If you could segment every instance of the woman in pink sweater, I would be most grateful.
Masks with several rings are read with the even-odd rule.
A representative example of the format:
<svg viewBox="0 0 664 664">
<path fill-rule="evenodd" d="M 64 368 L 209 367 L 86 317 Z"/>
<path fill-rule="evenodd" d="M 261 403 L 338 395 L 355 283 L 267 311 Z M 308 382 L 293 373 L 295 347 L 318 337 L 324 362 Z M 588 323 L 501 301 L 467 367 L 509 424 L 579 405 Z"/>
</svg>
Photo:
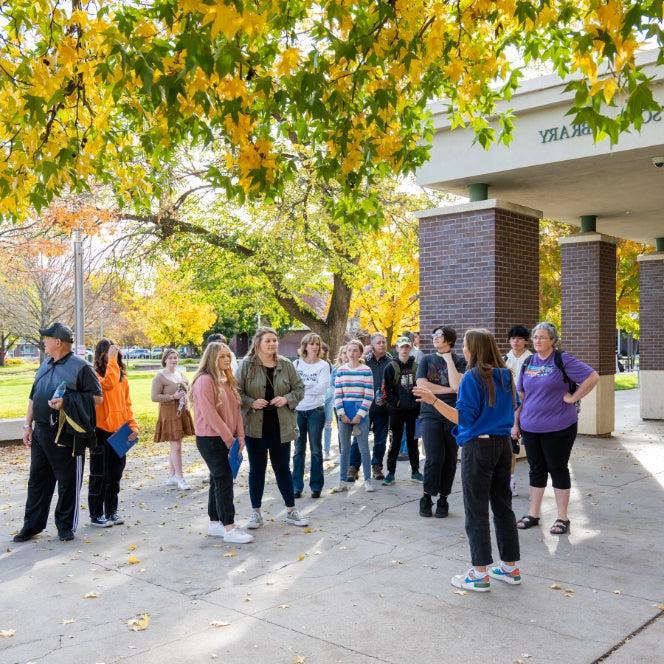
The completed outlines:
<svg viewBox="0 0 664 664">
<path fill-rule="evenodd" d="M 240 408 L 240 397 L 231 368 L 232 358 L 230 348 L 225 344 L 213 342 L 206 347 L 192 382 L 191 397 L 195 412 L 195 431 L 197 448 L 210 470 L 210 482 L 208 508 L 209 519 L 208 535 L 222 537 L 226 543 L 247 543 L 253 541 L 253 536 L 237 528 L 234 523 L 235 511 L 233 500 L 233 479 L 228 456 L 235 439 L 239 439 L 240 449 L 244 448 L 244 431 Z"/>
</svg>

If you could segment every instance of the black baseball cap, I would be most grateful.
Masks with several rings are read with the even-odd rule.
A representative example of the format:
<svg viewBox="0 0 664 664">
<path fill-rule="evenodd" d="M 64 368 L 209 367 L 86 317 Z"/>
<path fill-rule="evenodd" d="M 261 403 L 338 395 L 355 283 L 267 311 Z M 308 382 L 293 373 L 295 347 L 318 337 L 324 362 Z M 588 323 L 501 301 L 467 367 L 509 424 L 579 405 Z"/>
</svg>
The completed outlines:
<svg viewBox="0 0 664 664">
<path fill-rule="evenodd" d="M 53 324 L 45 328 L 39 329 L 39 332 L 42 337 L 49 337 L 62 340 L 63 342 L 74 343 L 74 335 L 72 329 L 66 325 L 55 321 Z"/>
</svg>

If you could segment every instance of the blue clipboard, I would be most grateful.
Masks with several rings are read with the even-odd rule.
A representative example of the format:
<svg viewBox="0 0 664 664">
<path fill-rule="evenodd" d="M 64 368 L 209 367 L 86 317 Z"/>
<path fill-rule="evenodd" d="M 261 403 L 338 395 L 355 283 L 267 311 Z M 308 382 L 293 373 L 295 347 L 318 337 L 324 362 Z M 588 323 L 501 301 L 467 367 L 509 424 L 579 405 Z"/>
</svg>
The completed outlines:
<svg viewBox="0 0 664 664">
<path fill-rule="evenodd" d="M 236 437 L 229 451 L 228 458 L 232 473 L 233 479 L 236 478 L 243 460 L 243 455 L 240 450 L 239 441 Z"/>
<path fill-rule="evenodd" d="M 349 401 L 343 400 L 342 404 L 345 415 L 351 420 L 357 415 L 358 408 L 361 402 L 353 401 Z"/>
<path fill-rule="evenodd" d="M 127 422 L 125 423 L 115 432 L 108 438 L 108 442 L 116 453 L 120 458 L 124 457 L 131 448 L 138 442 L 138 438 L 134 440 L 130 441 L 129 436 L 133 433 Z"/>
</svg>

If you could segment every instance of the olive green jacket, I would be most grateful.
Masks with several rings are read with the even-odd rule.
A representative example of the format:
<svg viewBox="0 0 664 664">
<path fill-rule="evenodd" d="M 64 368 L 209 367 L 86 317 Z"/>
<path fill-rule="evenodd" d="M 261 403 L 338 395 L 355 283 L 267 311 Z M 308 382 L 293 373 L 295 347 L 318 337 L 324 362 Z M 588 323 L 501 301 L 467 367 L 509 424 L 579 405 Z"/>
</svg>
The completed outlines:
<svg viewBox="0 0 664 664">
<path fill-rule="evenodd" d="M 257 399 L 265 398 L 267 379 L 265 367 L 257 356 L 244 358 L 236 372 L 236 377 L 242 401 L 242 409 L 245 416 L 245 434 L 250 437 L 257 438 L 262 438 L 263 410 L 251 408 L 251 404 Z M 278 356 L 274 377 L 274 390 L 275 396 L 284 396 L 287 400 L 287 405 L 277 409 L 280 431 L 280 442 L 291 442 L 297 435 L 295 408 L 304 396 L 304 385 L 291 362 L 286 357 Z"/>
</svg>

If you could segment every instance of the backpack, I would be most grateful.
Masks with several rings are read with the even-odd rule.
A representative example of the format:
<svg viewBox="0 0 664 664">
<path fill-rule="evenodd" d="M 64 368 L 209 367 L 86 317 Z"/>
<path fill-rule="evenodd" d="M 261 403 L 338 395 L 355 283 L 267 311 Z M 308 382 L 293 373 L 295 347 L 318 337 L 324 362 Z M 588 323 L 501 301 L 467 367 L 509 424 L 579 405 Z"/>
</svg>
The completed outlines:
<svg viewBox="0 0 664 664">
<path fill-rule="evenodd" d="M 396 390 L 400 384 L 401 374 L 400 365 L 396 360 L 392 360 L 390 363 L 394 371 L 394 376 L 393 385 Z M 412 371 L 413 375 L 417 375 L 417 367 L 418 365 L 417 360 L 414 359 L 412 367 Z"/>
</svg>

